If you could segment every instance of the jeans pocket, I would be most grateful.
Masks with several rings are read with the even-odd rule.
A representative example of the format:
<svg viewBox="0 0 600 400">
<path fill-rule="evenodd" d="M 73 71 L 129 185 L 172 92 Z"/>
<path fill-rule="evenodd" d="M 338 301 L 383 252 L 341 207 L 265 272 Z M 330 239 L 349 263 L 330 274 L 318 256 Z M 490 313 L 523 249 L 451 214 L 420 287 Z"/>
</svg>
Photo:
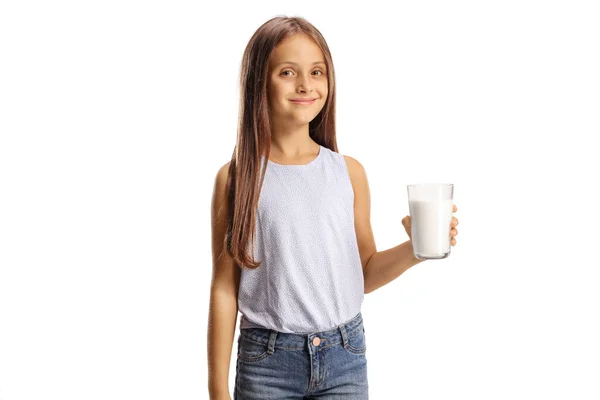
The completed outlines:
<svg viewBox="0 0 600 400">
<path fill-rule="evenodd" d="M 242 361 L 249 363 L 261 361 L 269 356 L 267 352 L 268 346 L 267 344 L 262 344 L 247 338 L 240 334 L 238 341 L 238 351 L 237 358 Z"/>
<path fill-rule="evenodd" d="M 362 355 L 366 353 L 366 340 L 364 330 L 362 328 L 352 333 L 352 336 L 349 336 L 347 345 L 343 347 L 350 353 L 358 355 Z"/>
</svg>

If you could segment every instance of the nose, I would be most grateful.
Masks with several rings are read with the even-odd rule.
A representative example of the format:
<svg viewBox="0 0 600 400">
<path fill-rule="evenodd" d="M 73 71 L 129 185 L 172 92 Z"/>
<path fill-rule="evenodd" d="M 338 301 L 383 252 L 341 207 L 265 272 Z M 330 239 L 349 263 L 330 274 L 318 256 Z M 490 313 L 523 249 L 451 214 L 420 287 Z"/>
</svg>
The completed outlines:
<svg viewBox="0 0 600 400">
<path fill-rule="evenodd" d="M 303 75 L 299 75 L 298 82 L 298 88 L 303 91 L 308 92 L 312 91 L 312 83 L 310 80 L 310 76 Z"/>
</svg>

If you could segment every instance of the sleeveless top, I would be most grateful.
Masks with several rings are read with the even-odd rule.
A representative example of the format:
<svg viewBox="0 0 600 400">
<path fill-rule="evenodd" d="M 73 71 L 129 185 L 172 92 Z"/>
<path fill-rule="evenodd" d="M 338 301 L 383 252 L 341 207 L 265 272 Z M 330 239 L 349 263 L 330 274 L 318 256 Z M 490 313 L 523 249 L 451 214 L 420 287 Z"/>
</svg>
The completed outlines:
<svg viewBox="0 0 600 400">
<path fill-rule="evenodd" d="M 253 270 L 242 266 L 238 296 L 238 309 L 241 315 L 240 329 L 255 328 L 267 328 L 286 333 L 309 333 L 331 329 L 352 318 L 360 311 L 364 296 L 364 279 L 354 224 L 354 194 L 344 156 L 321 145 L 318 156 L 308 164 L 296 165 L 282 165 L 268 160 L 263 185 L 260 192 L 256 221 L 254 248 L 249 240 L 248 251 L 258 260 L 262 260 L 261 266 Z M 261 156 L 261 169 L 266 157 Z"/>
</svg>

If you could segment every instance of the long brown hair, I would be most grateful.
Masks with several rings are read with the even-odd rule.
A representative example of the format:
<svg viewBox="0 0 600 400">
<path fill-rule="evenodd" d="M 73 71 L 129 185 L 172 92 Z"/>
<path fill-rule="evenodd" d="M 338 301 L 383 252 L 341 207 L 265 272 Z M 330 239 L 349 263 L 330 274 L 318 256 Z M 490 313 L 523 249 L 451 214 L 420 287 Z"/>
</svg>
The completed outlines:
<svg viewBox="0 0 600 400">
<path fill-rule="evenodd" d="M 267 164 L 260 171 L 261 161 L 260 157 L 264 154 L 265 160 L 269 159 L 271 139 L 271 127 L 269 121 L 267 92 L 268 64 L 270 54 L 282 40 L 296 34 L 302 33 L 311 37 L 320 48 L 324 56 L 327 69 L 328 95 L 322 110 L 309 124 L 309 135 L 315 142 L 336 152 L 337 148 L 335 125 L 335 77 L 332 59 L 327 43 L 320 32 L 310 23 L 302 17 L 291 17 L 279 16 L 269 20 L 259 27 L 250 39 L 243 54 L 240 72 L 240 96 L 237 138 L 231 161 L 229 165 L 227 185 L 229 210 L 225 248 L 238 267 L 257 268 L 262 262 L 253 259 L 254 234 L 256 225 L 257 206 Z M 247 245 L 252 241 L 252 247 Z"/>
</svg>

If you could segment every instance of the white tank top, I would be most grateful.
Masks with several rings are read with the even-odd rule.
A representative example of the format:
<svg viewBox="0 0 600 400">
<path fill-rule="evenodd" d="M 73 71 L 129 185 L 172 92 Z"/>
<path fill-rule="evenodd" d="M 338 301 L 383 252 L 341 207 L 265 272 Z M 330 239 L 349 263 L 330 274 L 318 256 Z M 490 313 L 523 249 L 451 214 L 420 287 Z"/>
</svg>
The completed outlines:
<svg viewBox="0 0 600 400">
<path fill-rule="evenodd" d="M 254 258 L 263 262 L 257 269 L 242 268 L 238 296 L 238 308 L 241 314 L 240 329 L 260 327 L 288 333 L 308 333 L 331 329 L 352 318 L 360 311 L 364 296 L 364 280 L 354 225 L 354 194 L 344 156 L 321 145 L 319 154 L 313 161 L 302 165 L 287 165 L 277 164 L 269 160 L 260 194 L 256 221 Z M 261 164 L 266 159 L 262 155 Z"/>
</svg>

